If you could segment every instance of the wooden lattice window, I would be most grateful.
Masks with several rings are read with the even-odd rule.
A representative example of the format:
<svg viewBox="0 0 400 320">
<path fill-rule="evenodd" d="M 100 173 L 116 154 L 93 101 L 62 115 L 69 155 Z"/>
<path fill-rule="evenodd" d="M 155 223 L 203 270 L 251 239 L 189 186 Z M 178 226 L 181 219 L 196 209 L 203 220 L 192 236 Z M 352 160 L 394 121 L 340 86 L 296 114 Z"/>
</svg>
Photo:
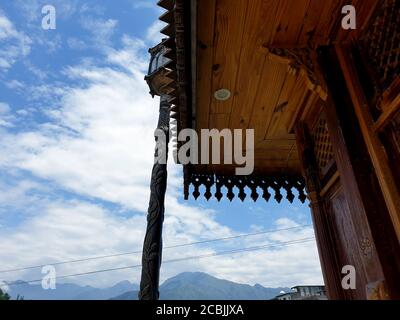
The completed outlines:
<svg viewBox="0 0 400 320">
<path fill-rule="evenodd" d="M 320 173 L 322 176 L 324 173 L 326 168 L 332 161 L 334 157 L 333 147 L 329 136 L 329 132 L 328 132 L 326 119 L 322 115 L 316 125 L 313 131 L 314 146 L 315 154 Z"/>
<path fill-rule="evenodd" d="M 394 79 L 400 75 L 400 0 L 384 0 L 383 5 L 378 8 L 375 16 L 372 20 L 371 24 L 362 38 L 362 45 L 364 49 L 365 56 L 369 64 L 373 69 L 378 82 L 379 91 L 383 92 L 393 83 Z"/>
</svg>

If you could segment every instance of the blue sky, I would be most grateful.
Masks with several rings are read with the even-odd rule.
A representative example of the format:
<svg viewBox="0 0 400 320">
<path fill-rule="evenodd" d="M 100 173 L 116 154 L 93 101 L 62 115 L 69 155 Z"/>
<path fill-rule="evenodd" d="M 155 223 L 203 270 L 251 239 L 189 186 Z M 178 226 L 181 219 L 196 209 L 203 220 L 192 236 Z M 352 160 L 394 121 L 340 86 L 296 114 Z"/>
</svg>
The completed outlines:
<svg viewBox="0 0 400 320">
<path fill-rule="evenodd" d="M 90 1 L 8 0 L 0 3 L 0 230 L 2 237 L 0 248 L 1 269 L 5 269 L 141 249 L 149 191 L 148 185 L 153 158 L 153 133 L 157 120 L 158 100 L 151 98 L 143 78 L 147 67 L 147 48 L 159 42 L 162 23 L 156 21 L 161 12 L 151 0 Z M 165 246 L 259 231 L 311 224 L 309 208 L 296 200 L 293 204 L 246 200 L 243 204 L 238 200 L 217 202 L 213 200 L 183 201 L 181 167 L 170 164 L 164 239 Z M 306 283 L 314 284 L 322 282 L 316 246 L 312 243 L 167 265 L 162 268 L 162 280 L 184 271 L 203 271 L 225 279 L 251 284 L 260 283 L 266 286 L 288 286 Z M 209 245 L 201 245 L 166 251 L 163 258 L 168 259 L 250 246 L 272 244 L 314 236 L 311 227 Z M 65 265 L 57 269 L 58 275 L 140 263 L 140 255 L 80 264 Z M 68 279 L 69 282 L 104 286 L 126 279 L 138 283 L 140 274 L 139 269 Z M 55 5 L 57 16 L 57 30 L 42 30 L 41 25 L 41 7 L 46 4 Z M 37 279 L 40 269 L 0 275 L 0 280 Z"/>
</svg>

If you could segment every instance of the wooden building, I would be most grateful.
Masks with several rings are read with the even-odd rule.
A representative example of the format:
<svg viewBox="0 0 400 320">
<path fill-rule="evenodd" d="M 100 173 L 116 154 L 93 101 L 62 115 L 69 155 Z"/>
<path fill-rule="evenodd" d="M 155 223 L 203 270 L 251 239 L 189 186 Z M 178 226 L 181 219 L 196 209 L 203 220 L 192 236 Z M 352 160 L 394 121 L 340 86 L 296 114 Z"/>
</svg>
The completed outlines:
<svg viewBox="0 0 400 320">
<path fill-rule="evenodd" d="M 171 117 L 177 119 L 177 131 L 187 128 L 200 129 L 255 129 L 255 171 L 251 176 L 235 176 L 235 165 L 184 165 L 184 197 L 229 198 L 251 198 L 255 201 L 267 201 L 272 197 L 279 202 L 285 196 L 291 203 L 296 195 L 303 202 L 308 198 L 310 204 L 327 294 L 330 299 L 400 299 L 400 0 L 161 0 L 158 5 L 166 10 L 160 19 L 168 24 L 161 31 L 166 37 L 162 45 L 170 62 L 162 68 L 169 80 L 162 85 L 169 98 Z M 356 289 L 345 290 L 342 285 L 342 267 L 350 264 L 356 269 Z M 356 9 L 356 29 L 344 29 L 342 8 L 350 4 Z M 225 101 L 217 100 L 214 95 L 221 89 L 227 89 L 231 94 Z M 174 149 L 180 149 L 181 143 L 175 143 Z M 201 186 L 207 191 L 202 195 Z"/>
</svg>

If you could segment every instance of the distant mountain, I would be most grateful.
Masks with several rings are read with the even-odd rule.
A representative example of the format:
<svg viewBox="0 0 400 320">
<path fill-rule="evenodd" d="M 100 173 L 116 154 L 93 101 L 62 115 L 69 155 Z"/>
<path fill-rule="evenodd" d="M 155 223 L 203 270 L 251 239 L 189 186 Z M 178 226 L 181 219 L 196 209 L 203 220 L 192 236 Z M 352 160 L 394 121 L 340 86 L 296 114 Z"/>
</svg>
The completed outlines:
<svg viewBox="0 0 400 320">
<path fill-rule="evenodd" d="M 165 281 L 160 287 L 160 299 L 165 300 L 268 300 L 273 298 L 282 291 L 288 292 L 291 288 L 267 288 L 257 284 L 254 287 L 246 284 L 241 284 L 225 280 L 219 279 L 205 273 L 182 273 Z M 112 300 L 137 300 L 138 291 L 134 290 L 112 298 Z"/>
<path fill-rule="evenodd" d="M 130 281 L 123 281 L 109 288 L 100 289 L 98 288 L 94 288 L 90 291 L 86 291 L 74 297 L 74 300 L 107 300 L 114 296 L 119 295 L 123 292 L 129 291 L 134 289 L 138 289 L 138 286 L 129 282 Z"/>
<path fill-rule="evenodd" d="M 129 291 L 122 294 L 114 297 L 108 300 L 138 300 L 138 296 L 139 292 L 138 290 L 136 291 Z"/>
<path fill-rule="evenodd" d="M 121 282 L 111 287 L 102 289 L 89 286 L 81 286 L 73 284 L 57 284 L 56 290 L 44 290 L 40 284 L 30 284 L 23 281 L 19 281 L 15 284 L 10 286 L 10 291 L 8 292 L 14 300 L 18 295 L 24 297 L 25 300 L 107 300 L 118 295 L 120 295 L 127 291 L 138 290 L 138 286 L 127 281 Z"/>
<path fill-rule="evenodd" d="M 191 273 L 187 272 L 178 275 L 165 281 L 160 287 L 160 299 L 165 300 L 267 300 L 273 298 L 282 291 L 289 292 L 290 288 L 267 288 L 257 284 L 253 286 L 233 282 L 216 278 L 206 273 Z M 125 300 L 138 300 L 138 293 L 139 289 L 138 285 L 133 284 L 128 281 L 123 281 L 109 288 L 97 288 L 90 286 L 81 286 L 74 284 L 57 284 L 57 290 L 43 290 L 40 284 L 31 284 L 21 281 L 14 285 L 10 286 L 9 294 L 14 300 L 18 295 L 21 296 L 26 300 Z"/>
</svg>

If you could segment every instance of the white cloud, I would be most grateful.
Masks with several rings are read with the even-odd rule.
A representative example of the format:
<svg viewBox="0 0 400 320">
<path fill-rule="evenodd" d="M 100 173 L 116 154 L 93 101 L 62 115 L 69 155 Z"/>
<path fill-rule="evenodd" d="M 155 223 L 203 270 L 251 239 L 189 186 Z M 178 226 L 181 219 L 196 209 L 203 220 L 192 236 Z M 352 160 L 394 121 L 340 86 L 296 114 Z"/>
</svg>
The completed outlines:
<svg viewBox="0 0 400 320">
<path fill-rule="evenodd" d="M 87 48 L 87 47 L 86 43 L 82 40 L 72 37 L 71 37 L 67 39 L 67 43 L 70 48 L 76 50 L 83 50 Z"/>
<path fill-rule="evenodd" d="M 39 45 L 43 47 L 46 52 L 47 53 L 52 54 L 56 52 L 58 50 L 62 48 L 63 43 L 62 36 L 59 34 L 44 33 L 33 36 L 33 40 L 37 46 L 38 45 Z"/>
<path fill-rule="evenodd" d="M 149 1 L 143 0 L 144 1 L 138 0 L 134 0 L 133 3 L 133 7 L 136 9 L 144 9 L 142 8 L 149 9 L 154 9 L 156 7 L 154 2 L 153 1 Z"/>
<path fill-rule="evenodd" d="M 104 14 L 106 10 L 104 6 L 92 3 L 83 3 L 79 11 L 81 13 L 86 13 L 93 14 L 102 15 Z"/>
<path fill-rule="evenodd" d="M 54 201 L 41 207 L 42 213 L 27 220 L 17 228 L 10 231 L 3 232 L 4 240 L 0 245 L 2 261 L 2 270 L 6 267 L 30 264 L 40 264 L 68 260 L 72 258 L 83 258 L 97 254 L 104 255 L 112 253 L 140 250 L 139 244 L 142 240 L 145 227 L 145 218 L 141 216 L 135 216 L 128 218 L 112 215 L 102 207 L 77 201 L 67 202 L 60 202 Z M 69 264 L 57 266 L 58 275 L 75 273 L 104 268 L 118 265 L 122 266 L 140 263 L 140 255 L 134 255 L 123 257 L 93 261 L 82 264 Z M 112 284 L 124 278 L 138 280 L 137 272 L 128 271 L 121 273 L 111 273 L 104 276 L 87 278 L 87 282 L 99 286 Z M 40 268 L 36 270 L 30 270 L 9 275 L 0 274 L 9 281 L 17 278 L 33 279 L 40 278 Z M 82 279 L 72 279 L 70 280 L 80 282 Z"/>
<path fill-rule="evenodd" d="M 42 7 L 49 4 L 53 5 L 56 9 L 57 18 L 64 19 L 68 19 L 71 17 L 79 10 L 80 2 L 79 0 L 54 0 L 50 1 L 51 3 L 47 0 L 28 0 L 30 1 L 22 0 L 15 0 L 16 5 L 23 15 L 29 25 L 39 27 L 41 26 L 41 20 L 43 16 L 41 12 Z"/>
<path fill-rule="evenodd" d="M 153 46 L 161 42 L 162 38 L 165 37 L 164 35 L 160 33 L 160 30 L 167 25 L 163 22 L 159 20 L 156 20 L 151 26 L 148 30 L 146 36 L 146 40 Z"/>
<path fill-rule="evenodd" d="M 110 44 L 110 40 L 114 33 L 115 29 L 118 25 L 118 21 L 114 19 L 107 19 L 107 20 L 99 18 L 95 18 L 88 16 L 84 16 L 81 21 L 82 27 L 88 31 L 92 34 L 92 40 L 93 38 L 92 44 L 94 47 L 101 48 Z"/>
<path fill-rule="evenodd" d="M 30 38 L 22 32 L 17 31 L 15 27 L 11 21 L 6 17 L 4 13 L 0 10 L 0 71 L 4 71 L 9 69 L 19 58 L 27 56 L 30 52 L 30 47 L 32 42 Z"/>
<path fill-rule="evenodd" d="M 129 0 L 133 3 L 132 4 L 133 9 L 139 10 L 148 9 L 156 12 L 159 16 L 166 11 L 162 8 L 161 7 L 156 5 L 157 1 L 151 0 Z"/>
<path fill-rule="evenodd" d="M 0 115 L 8 113 L 10 111 L 10 107 L 7 103 L 1 102 L 0 103 Z"/>
<path fill-rule="evenodd" d="M 47 78 L 47 74 L 46 72 L 42 70 L 38 67 L 33 64 L 28 60 L 27 59 L 24 63 L 27 69 L 36 77 L 41 80 L 43 80 Z"/>
<path fill-rule="evenodd" d="M 5 83 L 6 86 L 11 89 L 20 89 L 24 88 L 25 85 L 22 82 L 15 79 L 11 80 Z"/>
<path fill-rule="evenodd" d="M 3 40 L 12 37 L 16 37 L 19 35 L 18 34 L 10 20 L 1 12 L 0 13 L 0 40 Z"/>
<path fill-rule="evenodd" d="M 147 71 L 148 66 L 147 45 L 144 41 L 124 35 L 122 38 L 123 48 L 119 50 L 116 50 L 112 48 L 107 48 L 106 52 L 107 58 L 109 62 L 117 65 L 133 73 L 137 70 L 143 73 Z M 144 55 L 145 51 L 147 53 Z"/>
<path fill-rule="evenodd" d="M 237 282 L 253 284 L 259 283 L 265 286 L 289 286 L 297 284 L 314 284 L 322 282 L 315 243 L 308 243 L 272 248 L 267 248 L 263 250 L 169 263 L 166 261 L 235 249 L 276 243 L 276 234 L 268 234 L 231 241 L 225 241 L 216 248 L 204 245 L 199 245 L 168 249 L 172 245 L 188 243 L 195 241 L 230 236 L 234 233 L 228 228 L 220 225 L 214 221 L 212 211 L 179 205 L 174 199 L 168 199 L 167 203 L 164 236 L 164 249 L 161 281 L 185 271 L 196 271 L 207 272 L 215 276 Z M 0 244 L 0 256 L 3 262 L 2 269 L 33 265 L 125 252 L 140 251 L 142 244 L 146 221 L 144 215 L 119 215 L 101 206 L 80 201 L 54 201 L 36 199 L 34 203 L 42 203 L 42 207 L 35 207 L 42 213 L 34 215 L 14 230 L 2 230 L 3 240 Z M 73 263 L 57 266 L 57 275 L 64 275 L 111 268 L 139 265 L 141 261 L 140 253 L 80 263 Z M 100 286 L 108 286 L 125 279 L 139 284 L 140 278 L 140 267 L 114 272 L 108 272 L 94 275 L 65 279 L 63 281 Z M 40 269 L 8 274 L 5 279 L 9 281 L 19 279 L 40 279 Z M 280 232 L 285 242 L 312 236 L 312 228 L 296 230 L 290 233 Z M 20 188 L 27 191 L 36 186 L 25 185 Z M 280 228 L 281 224 L 277 222 L 276 227 Z M 290 225 L 296 224 L 291 220 Z"/>
<path fill-rule="evenodd" d="M 14 118 L 10 113 L 11 108 L 10 107 L 7 103 L 1 102 L 0 103 L 0 127 L 13 127 L 12 120 L 13 122 Z"/>
<path fill-rule="evenodd" d="M 14 126 L 9 122 L 5 120 L 0 118 L 0 127 L 7 127 L 9 128 Z"/>
<path fill-rule="evenodd" d="M 12 174 L 17 182 L 0 184 L 0 202 L 4 206 L 32 209 L 28 217 L 12 228 L 2 230 L 2 241 L 0 245 L 0 259 L 3 269 L 141 249 L 145 225 L 145 214 L 148 204 L 150 175 L 154 150 L 153 134 L 158 114 L 158 102 L 150 98 L 147 86 L 143 80 L 147 62 L 142 53 L 145 47 L 144 41 L 124 36 L 120 50 L 104 45 L 104 60 L 101 66 L 91 63 L 68 67 L 63 70 L 64 75 L 75 81 L 75 87 L 56 84 L 38 86 L 35 91 L 42 102 L 41 111 L 52 119 L 47 123 L 37 124 L 35 128 L 16 133 L 4 131 L 0 136 L 0 172 Z M 162 280 L 184 271 L 205 271 L 217 276 L 235 281 L 272 286 L 320 282 L 318 259 L 314 243 L 266 250 L 163 265 Z M 234 235 L 234 231 L 216 221 L 214 211 L 182 204 L 177 200 L 181 195 L 178 187 L 182 182 L 180 175 L 181 168 L 171 165 L 169 172 L 169 187 L 167 195 L 164 240 L 165 246 Z M 211 247 L 197 246 L 164 251 L 164 260 L 215 252 L 219 249 L 225 249 L 275 243 L 310 236 L 313 230 L 303 229 L 297 232 L 274 234 Z M 91 261 L 83 265 L 65 265 L 59 271 L 59 275 L 141 263 L 140 256 Z M 73 278 L 68 281 L 98 285 L 109 285 L 123 279 L 139 282 L 140 269 Z M 31 271 L 10 276 L 6 279 L 36 279 L 39 274 Z M 109 30 L 99 37 L 106 42 L 117 23 L 108 21 Z M 294 220 L 277 220 L 277 227 L 294 226 Z M 62 192 L 69 192 L 71 200 L 63 199 Z M 9 109 L 4 103 L 2 107 L 7 113 Z"/>
</svg>

